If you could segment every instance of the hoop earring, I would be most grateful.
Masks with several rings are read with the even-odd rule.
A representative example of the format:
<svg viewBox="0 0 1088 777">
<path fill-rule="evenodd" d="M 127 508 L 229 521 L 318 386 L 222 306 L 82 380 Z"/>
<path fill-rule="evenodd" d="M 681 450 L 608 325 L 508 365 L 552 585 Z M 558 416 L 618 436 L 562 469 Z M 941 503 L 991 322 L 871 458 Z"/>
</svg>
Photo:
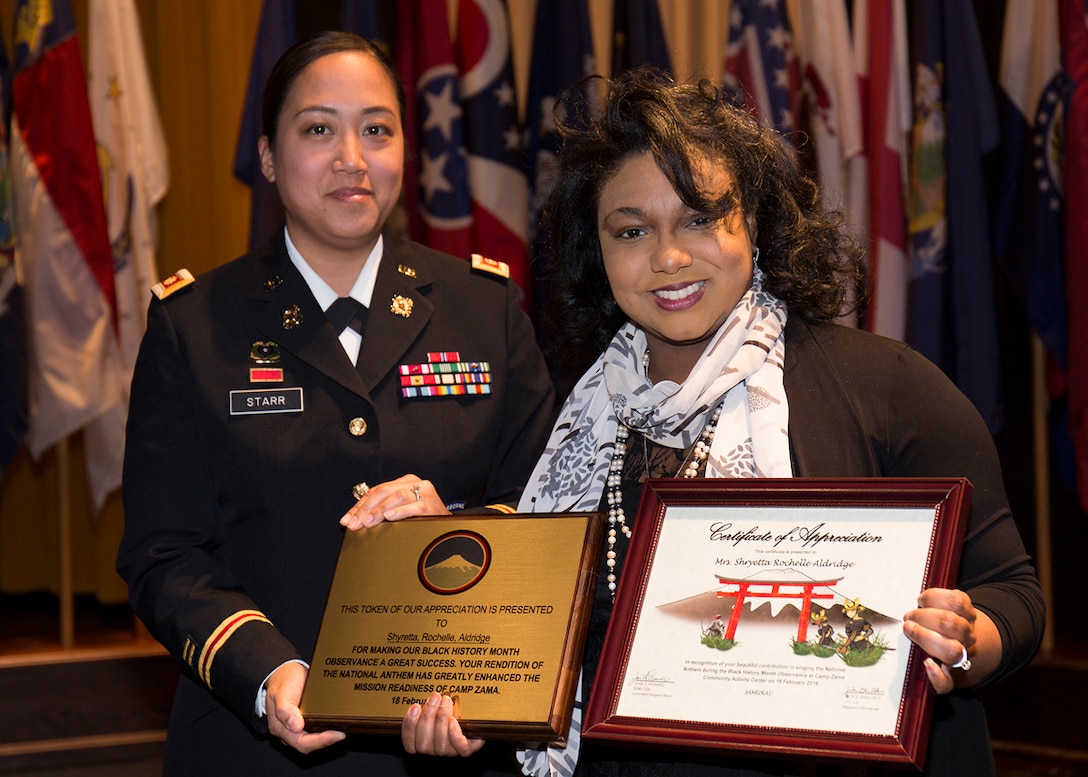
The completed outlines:
<svg viewBox="0 0 1088 777">
<path fill-rule="evenodd" d="M 752 258 L 754 266 L 758 266 L 758 263 L 760 251 L 757 245 L 754 250 Z"/>
</svg>

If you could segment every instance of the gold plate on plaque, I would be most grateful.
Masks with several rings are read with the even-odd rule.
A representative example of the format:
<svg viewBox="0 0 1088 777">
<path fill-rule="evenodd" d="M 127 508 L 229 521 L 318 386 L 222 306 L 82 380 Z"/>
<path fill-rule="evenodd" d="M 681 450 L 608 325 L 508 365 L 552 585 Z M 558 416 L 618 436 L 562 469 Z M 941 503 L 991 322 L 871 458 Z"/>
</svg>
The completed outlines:
<svg viewBox="0 0 1088 777">
<path fill-rule="evenodd" d="M 424 703 L 433 690 L 453 697 L 463 731 L 471 737 L 548 741 L 564 738 L 569 725 L 603 541 L 603 514 L 452 515 L 400 521 L 345 534 L 301 704 L 309 730 L 336 729 L 358 733 L 398 733 L 404 715 L 413 702 Z"/>
</svg>

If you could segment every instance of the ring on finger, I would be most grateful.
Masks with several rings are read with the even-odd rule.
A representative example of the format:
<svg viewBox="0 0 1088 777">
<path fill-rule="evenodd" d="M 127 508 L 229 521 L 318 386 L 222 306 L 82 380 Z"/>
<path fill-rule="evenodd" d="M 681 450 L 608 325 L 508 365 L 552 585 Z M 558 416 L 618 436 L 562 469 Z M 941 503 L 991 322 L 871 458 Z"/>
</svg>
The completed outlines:
<svg viewBox="0 0 1088 777">
<path fill-rule="evenodd" d="M 413 491 L 415 497 L 415 501 L 420 502 L 423 500 L 421 493 L 421 489 L 419 484 L 413 484 L 411 487 L 412 493 Z"/>
<path fill-rule="evenodd" d="M 971 664 L 966 647 L 961 645 L 961 657 L 956 663 L 952 664 L 950 668 L 955 669 L 960 669 L 966 672 L 971 669 Z"/>
</svg>

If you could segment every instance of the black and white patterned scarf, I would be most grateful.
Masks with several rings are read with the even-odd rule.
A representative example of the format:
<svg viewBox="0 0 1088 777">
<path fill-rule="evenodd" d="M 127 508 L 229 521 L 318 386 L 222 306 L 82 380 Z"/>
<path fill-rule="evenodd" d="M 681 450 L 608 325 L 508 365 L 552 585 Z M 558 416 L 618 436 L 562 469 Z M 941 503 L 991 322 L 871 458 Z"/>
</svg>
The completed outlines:
<svg viewBox="0 0 1088 777">
<path fill-rule="evenodd" d="M 547 445 L 530 478 L 519 505 L 519 512 L 552 512 L 596 509 L 605 485 L 619 421 L 663 446 L 687 449 L 695 442 L 712 411 L 721 403 L 723 407 L 707 463 L 705 477 L 789 477 L 788 410 L 783 384 L 784 331 L 787 314 L 784 304 L 762 288 L 762 272 L 756 268 L 752 284 L 710 342 L 684 382 L 649 382 L 643 362 L 647 338 L 642 329 L 628 322 L 616 334 L 600 358 L 579 380 L 563 407 Z"/>
<path fill-rule="evenodd" d="M 792 477 L 788 440 L 788 408 L 783 383 L 784 332 L 787 316 L 786 305 L 762 288 L 763 274 L 757 266 L 751 285 L 704 351 L 683 384 L 667 381 L 651 384 L 645 369 L 646 335 L 640 328 L 628 322 L 619 330 L 597 362 L 582 377 L 563 406 L 551 436 L 519 503 L 519 512 L 595 511 L 599 506 L 615 448 L 616 433 L 620 421 L 663 446 L 688 449 L 698 437 L 710 415 L 719 404 L 723 406 L 706 465 L 705 477 Z M 570 777 L 577 763 L 581 717 L 581 683 L 579 679 L 571 730 L 564 745 L 541 745 L 517 751 L 524 775 L 535 777 Z"/>
</svg>

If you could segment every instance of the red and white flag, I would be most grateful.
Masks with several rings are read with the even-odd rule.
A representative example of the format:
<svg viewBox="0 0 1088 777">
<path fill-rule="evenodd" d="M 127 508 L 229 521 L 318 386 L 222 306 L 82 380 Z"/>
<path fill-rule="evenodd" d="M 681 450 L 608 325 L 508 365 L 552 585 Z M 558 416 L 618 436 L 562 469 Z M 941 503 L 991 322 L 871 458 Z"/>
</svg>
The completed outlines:
<svg viewBox="0 0 1088 777">
<path fill-rule="evenodd" d="M 458 77 L 450 34 L 447 3 L 427 0 L 402 0 L 398 4 L 397 31 L 397 68 L 404 80 L 406 96 L 405 128 L 410 163 L 406 165 L 404 187 L 409 233 L 412 238 L 433 248 L 467 260 L 476 249 L 472 245 L 472 202 L 469 194 L 468 171 L 464 139 L 464 118 L 459 96 Z"/>
<path fill-rule="evenodd" d="M 57 0 L 47 6 L 20 0 L 16 12 L 11 149 L 14 215 L 18 238 L 17 259 L 26 277 L 30 384 L 30 423 L 26 443 L 34 458 L 123 401 L 125 390 L 118 343 L 114 265 L 108 233 L 83 65 L 69 0 Z"/>
<path fill-rule="evenodd" d="M 902 0 L 879 1 L 859 0 L 854 5 L 854 47 L 866 152 L 852 164 L 848 206 L 853 219 L 868 222 L 871 295 L 864 325 L 866 329 L 894 339 L 904 340 L 906 335 L 907 307 L 911 269 L 906 250 L 906 219 L 904 185 L 907 135 L 911 127 L 911 99 L 908 68 L 905 7 Z M 866 211 L 867 218 L 858 216 L 858 211 Z"/>
<path fill-rule="evenodd" d="M 814 148 L 817 175 L 822 194 L 831 206 L 841 207 L 846 203 L 847 171 L 848 161 L 863 152 L 862 121 L 850 29 L 845 0 L 808 0 L 797 4 L 794 40 L 800 67 L 799 109 L 799 127 L 811 138 Z"/>
<path fill-rule="evenodd" d="M 469 182 L 473 219 L 473 251 L 491 259 L 506 263 L 526 302 L 531 299 L 528 260 L 528 234 L 529 190 L 523 146 L 523 134 L 518 122 L 517 103 L 511 55 L 511 36 L 505 0 L 460 0 L 458 7 L 458 31 L 457 54 L 461 73 L 460 95 L 464 116 Z"/>
<path fill-rule="evenodd" d="M 806 0 L 791 5 L 796 33 L 794 41 L 800 68 L 800 86 L 798 92 L 798 129 L 811 140 L 811 146 L 803 158 L 808 156 L 825 202 L 831 207 L 843 209 L 847 216 L 847 226 L 858 241 L 866 236 L 867 219 L 846 208 L 850 198 L 848 189 L 850 164 L 864 152 L 861 111 L 849 21 L 845 0 Z M 857 315 L 852 312 L 837 319 L 844 325 L 857 326 Z M 849 303 L 855 303 L 855 289 L 849 289 Z"/>
<path fill-rule="evenodd" d="M 89 485 L 95 506 L 100 510 L 108 494 L 121 486 L 125 426 L 127 415 L 129 386 L 140 342 L 145 330 L 150 290 L 160 276 L 155 261 L 157 230 L 155 207 L 166 194 L 169 183 L 168 157 L 164 137 L 148 75 L 134 0 L 91 0 L 89 8 L 89 47 L 88 88 L 112 252 L 124 399 L 84 430 Z"/>
</svg>

